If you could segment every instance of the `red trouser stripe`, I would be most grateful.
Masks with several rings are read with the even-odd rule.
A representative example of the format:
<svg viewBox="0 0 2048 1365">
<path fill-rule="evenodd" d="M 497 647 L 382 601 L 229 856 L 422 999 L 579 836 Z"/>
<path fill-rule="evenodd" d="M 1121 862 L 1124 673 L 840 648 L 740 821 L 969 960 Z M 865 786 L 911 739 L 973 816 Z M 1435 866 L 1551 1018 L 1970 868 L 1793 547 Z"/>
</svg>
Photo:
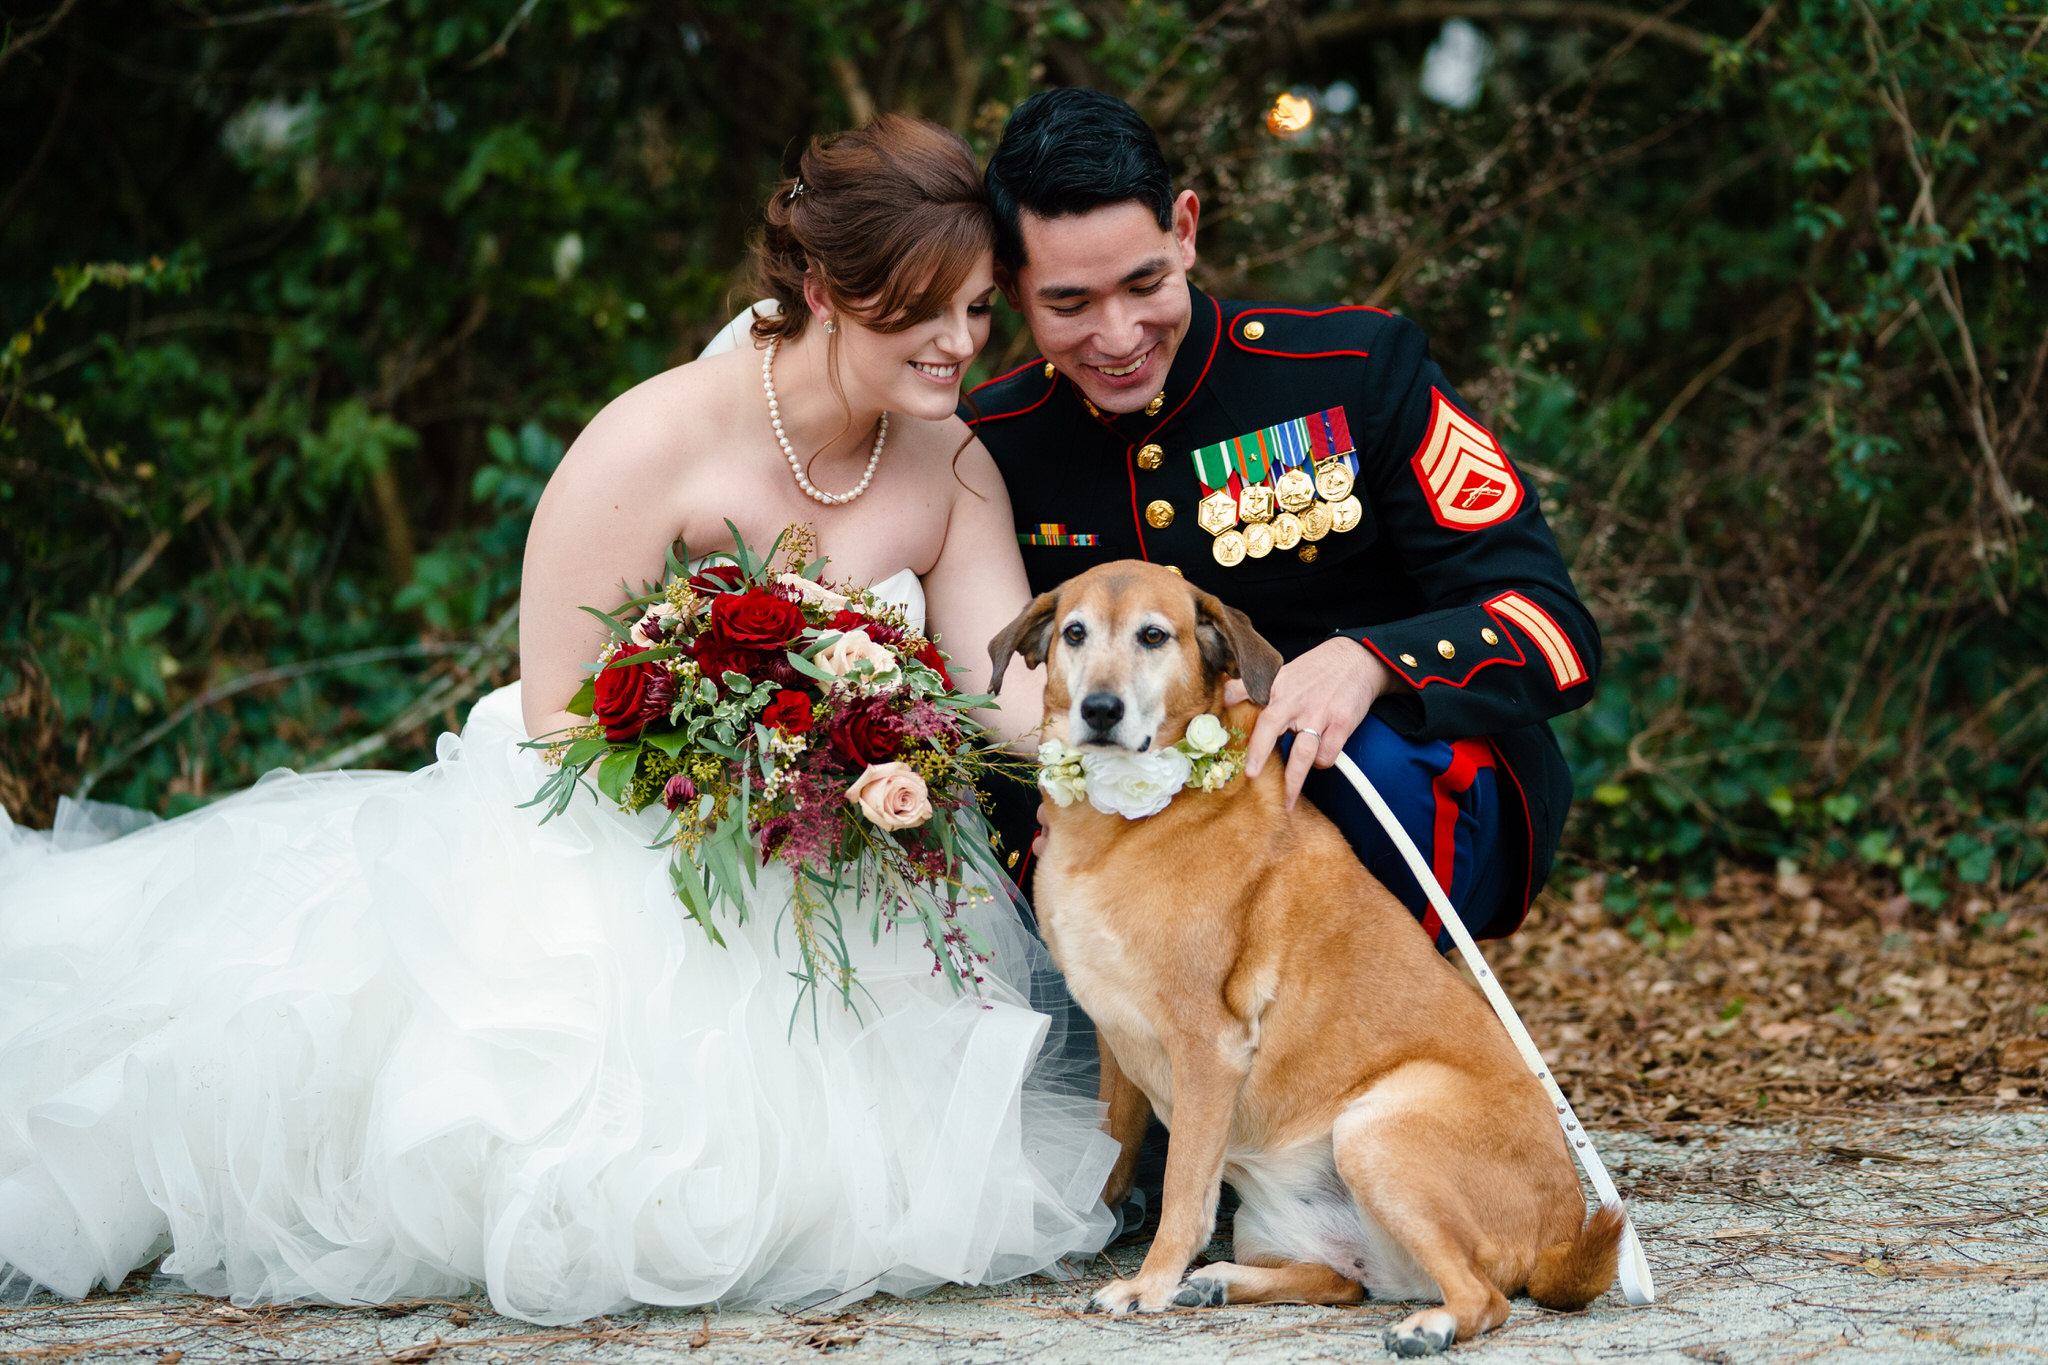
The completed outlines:
<svg viewBox="0 0 2048 1365">
<path fill-rule="evenodd" d="M 1461 739 L 1452 742 L 1452 761 L 1445 771 L 1432 779 L 1435 807 L 1433 871 L 1446 896 L 1451 895 L 1455 866 L 1455 835 L 1460 809 L 1457 797 L 1470 788 L 1480 770 L 1494 767 L 1494 753 L 1490 742 L 1484 739 Z M 1434 943 L 1442 930 L 1441 919 L 1433 905 L 1424 913 L 1423 928 Z"/>
</svg>

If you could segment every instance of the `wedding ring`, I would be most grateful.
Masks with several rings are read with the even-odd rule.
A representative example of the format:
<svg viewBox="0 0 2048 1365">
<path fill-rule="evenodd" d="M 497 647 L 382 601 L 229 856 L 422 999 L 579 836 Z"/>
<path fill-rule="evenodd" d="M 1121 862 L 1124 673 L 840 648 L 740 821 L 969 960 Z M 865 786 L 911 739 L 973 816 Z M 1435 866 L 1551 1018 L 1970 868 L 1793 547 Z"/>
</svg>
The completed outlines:
<svg viewBox="0 0 2048 1365">
<path fill-rule="evenodd" d="M 1314 729 L 1303 727 L 1297 727 L 1295 731 L 1297 734 L 1320 738 L 1320 731 Z"/>
</svg>

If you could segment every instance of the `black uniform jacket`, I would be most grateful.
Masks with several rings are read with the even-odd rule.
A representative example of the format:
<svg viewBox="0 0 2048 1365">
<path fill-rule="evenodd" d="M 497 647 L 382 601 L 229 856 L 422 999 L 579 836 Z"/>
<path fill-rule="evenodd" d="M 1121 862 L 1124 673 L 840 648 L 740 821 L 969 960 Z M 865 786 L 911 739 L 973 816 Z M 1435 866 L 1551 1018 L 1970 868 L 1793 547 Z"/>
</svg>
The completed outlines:
<svg viewBox="0 0 2048 1365">
<path fill-rule="evenodd" d="M 1510 844 L 1525 844 L 1529 875 L 1522 909 L 1546 879 L 1572 795 L 1571 777 L 1547 719 L 1590 701 L 1600 665 L 1600 634 L 1575 589 L 1530 485 L 1432 362 L 1422 329 L 1404 318 L 1371 307 L 1300 307 L 1218 300 L 1190 287 L 1193 316 L 1155 413 L 1095 414 L 1074 385 L 1037 359 L 972 391 L 960 410 L 993 455 L 1007 484 L 1031 588 L 1039 593 L 1100 562 L 1131 557 L 1162 563 L 1249 615 L 1256 628 L 1290 659 L 1337 633 L 1359 641 L 1411 684 L 1413 692 L 1381 697 L 1372 709 L 1398 732 L 1425 740 L 1491 736 L 1509 779 L 1501 783 Z M 1347 429 L 1355 449 L 1357 525 L 1224 567 L 1197 515 L 1204 491 L 1193 452 L 1264 430 L 1267 447 L 1289 444 L 1303 417 L 1316 419 L 1315 454 L 1336 458 Z"/>
</svg>

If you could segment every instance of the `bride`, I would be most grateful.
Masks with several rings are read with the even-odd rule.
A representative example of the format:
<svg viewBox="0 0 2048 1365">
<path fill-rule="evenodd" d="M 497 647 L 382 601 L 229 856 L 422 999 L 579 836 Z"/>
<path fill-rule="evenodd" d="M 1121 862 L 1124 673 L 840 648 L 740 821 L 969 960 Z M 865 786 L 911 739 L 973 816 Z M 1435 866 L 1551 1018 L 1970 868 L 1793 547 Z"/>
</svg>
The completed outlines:
<svg viewBox="0 0 2048 1365">
<path fill-rule="evenodd" d="M 1020 1276 L 1101 1246 L 1112 1223 L 1097 1197 L 1113 1156 L 1088 1079 L 1065 1058 L 1057 976 L 1007 899 L 979 911 L 993 957 L 981 998 L 954 998 L 914 934 L 860 945 L 861 1011 L 830 1002 L 791 1027 L 799 985 L 776 930 L 789 882 L 764 868 L 758 911 L 715 947 L 674 901 L 654 837 L 659 809 L 632 816 L 588 795 L 546 824 L 528 801 L 546 772 L 524 741 L 578 721 L 564 711 L 604 638 L 584 608 L 617 601 L 619 584 L 658 577 L 672 540 L 698 555 L 732 549 L 727 520 L 755 547 L 808 522 L 837 579 L 868 584 L 932 627 L 966 691 L 985 689 L 983 645 L 1027 598 L 1005 493 L 990 458 L 954 416 L 964 369 L 988 337 L 993 223 L 967 146 L 933 124 L 890 116 L 812 146 L 770 203 L 756 266 L 777 308 L 744 315 L 740 344 L 649 380 L 606 406 L 568 452 L 535 512 L 522 587 L 521 682 L 487 695 L 419 773 L 270 774 L 249 790 L 169 823 L 73 803 L 47 835 L 0 823 L 0 1293 L 82 1295 L 162 1255 L 161 1272 L 237 1302 L 367 1302 L 462 1293 L 481 1281 L 499 1312 L 545 1324 L 578 1320 L 629 1304 L 820 1303 Z"/>
</svg>

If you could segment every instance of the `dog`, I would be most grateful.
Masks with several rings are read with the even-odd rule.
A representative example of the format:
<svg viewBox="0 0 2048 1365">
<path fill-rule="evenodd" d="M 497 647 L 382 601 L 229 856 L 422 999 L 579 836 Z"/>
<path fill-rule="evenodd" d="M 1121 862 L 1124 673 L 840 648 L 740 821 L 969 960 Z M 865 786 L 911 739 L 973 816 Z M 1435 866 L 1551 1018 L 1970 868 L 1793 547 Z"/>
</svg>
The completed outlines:
<svg viewBox="0 0 2048 1365">
<path fill-rule="evenodd" d="M 1283 765 L 1272 762 L 1255 782 L 1239 774 L 1214 793 L 1187 787 L 1159 813 L 1133 821 L 1080 802 L 1048 809 L 1033 898 L 1043 938 L 1102 1042 L 1102 1096 L 1122 1152 L 1104 1195 L 1114 1205 L 1126 1192 L 1149 1111 L 1170 1128 L 1160 1226 L 1138 1274 L 1100 1287 L 1089 1307 L 1113 1313 L 1265 1302 L 1353 1305 L 1367 1298 L 1440 1301 L 1389 1328 L 1384 1343 L 1399 1356 L 1433 1354 L 1501 1325 L 1516 1291 L 1551 1309 L 1580 1310 L 1612 1283 L 1626 1217 L 1618 1203 L 1587 1213 L 1554 1108 L 1478 992 L 1466 984 L 1312 803 L 1286 809 Z M 1161 566 L 1127 560 L 1098 566 L 1038 597 L 989 644 L 997 684 L 1013 655 L 1047 668 L 1044 734 L 1079 750 L 1151 752 L 1178 742 L 1191 719 L 1207 712 L 1248 735 L 1282 661 L 1244 616 Z M 1222 1180 L 1239 1192 L 1232 1262 L 1187 1269 L 1212 1235 Z M 1224 684 L 1236 676 L 1252 700 L 1224 708 Z"/>
</svg>

